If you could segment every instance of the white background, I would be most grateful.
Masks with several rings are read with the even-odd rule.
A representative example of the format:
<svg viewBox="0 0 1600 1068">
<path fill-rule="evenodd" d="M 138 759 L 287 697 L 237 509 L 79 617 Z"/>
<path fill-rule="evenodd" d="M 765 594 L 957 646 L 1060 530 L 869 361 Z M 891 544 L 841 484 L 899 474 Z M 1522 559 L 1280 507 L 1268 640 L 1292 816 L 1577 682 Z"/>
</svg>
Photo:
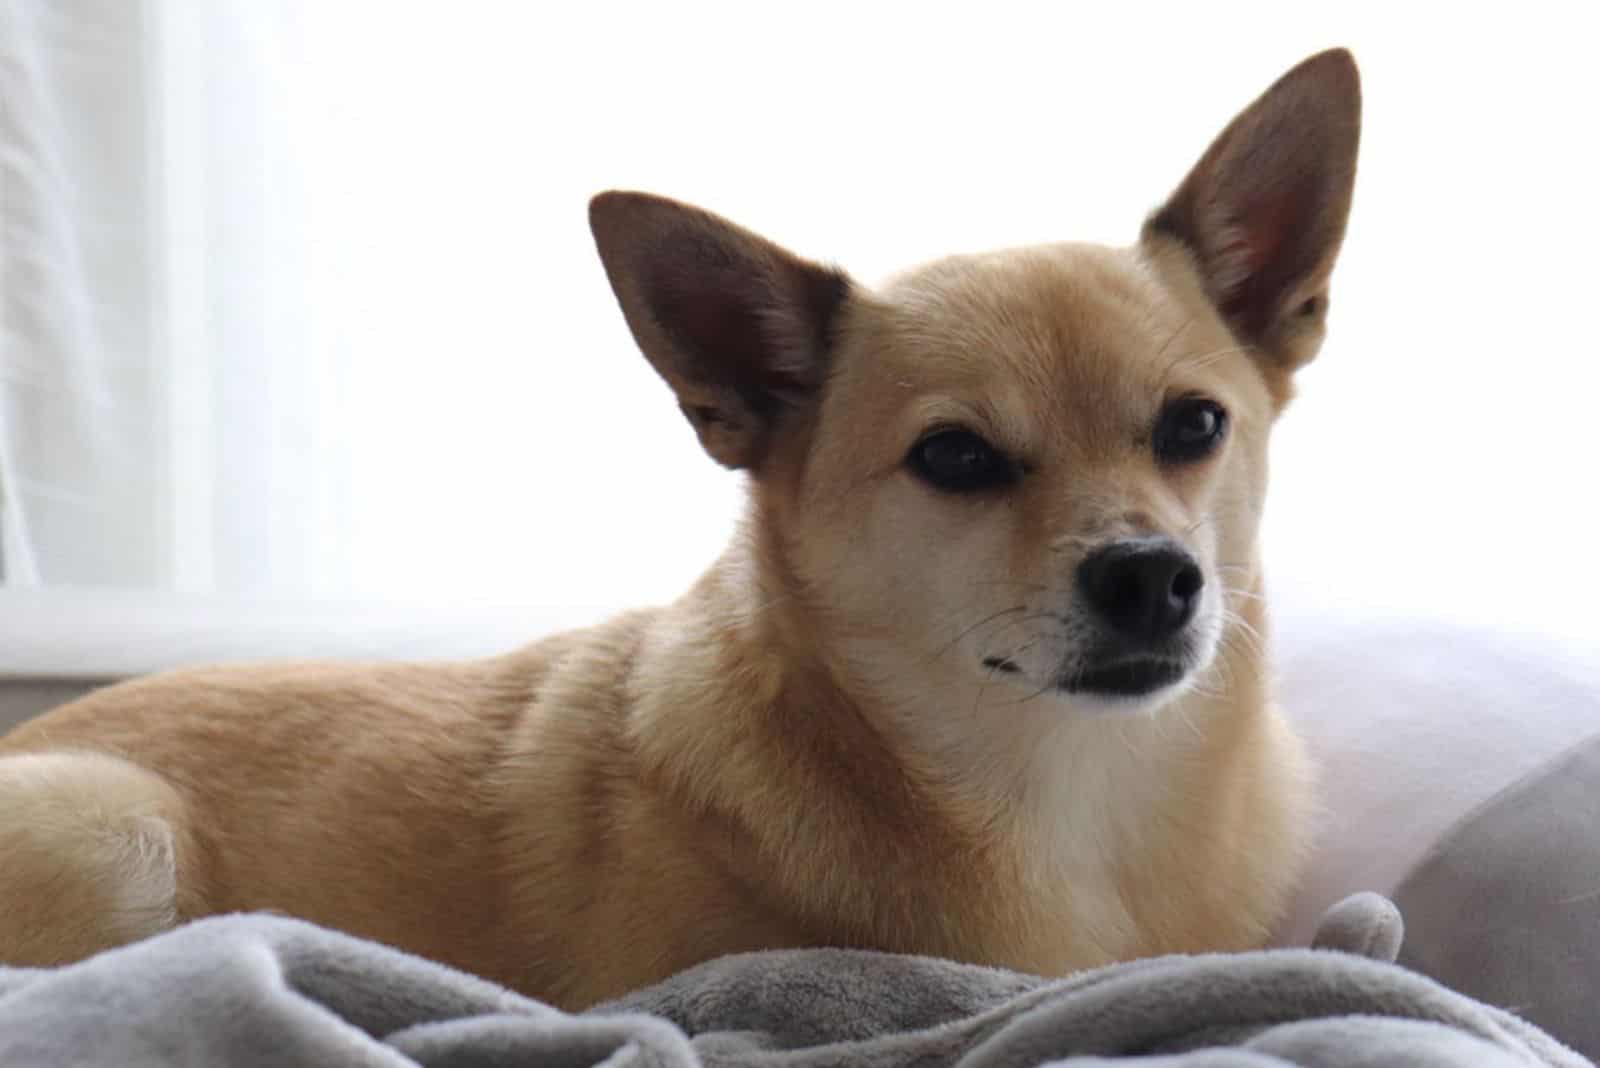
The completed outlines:
<svg viewBox="0 0 1600 1068">
<path fill-rule="evenodd" d="M 310 584 L 274 576 L 269 595 L 544 606 L 561 623 L 675 595 L 716 555 L 740 509 L 740 480 L 704 459 L 666 391 L 633 348 L 590 245 L 584 203 L 601 188 L 638 187 L 697 202 L 867 281 L 944 252 L 1063 239 L 1125 243 L 1229 118 L 1296 61 L 1332 44 L 1352 47 L 1363 70 L 1367 114 L 1354 217 L 1333 293 L 1330 340 L 1279 431 L 1266 539 L 1274 577 L 1321 593 L 1522 624 L 1586 628 L 1599 596 L 1594 463 L 1600 359 L 1595 327 L 1599 81 L 1585 5 L 985 4 L 414 4 L 344 1 L 233 7 L 273 26 L 260 68 L 264 104 L 291 134 L 271 176 L 296 188 L 296 262 L 328 359 L 309 418 L 339 475 L 340 568 Z"/>
<path fill-rule="evenodd" d="M 1497 615 L 1586 617 L 1600 592 L 1595 473 L 1600 347 L 1596 340 L 1600 80 L 1579 4 L 1564 8 L 1301 5 L 806 5 L 779 19 L 768 6 L 605 8 L 558 15 L 500 4 L 445 31 L 430 18 L 397 18 L 376 36 L 371 6 L 340 4 L 319 9 L 309 64 L 328 95 L 313 153 L 346 173 L 339 240 L 362 248 L 347 296 L 373 309 L 350 414 L 362 437 L 355 513 L 373 528 L 361 582 L 384 587 L 403 574 L 442 591 L 476 585 L 538 598 L 628 600 L 672 595 L 718 548 L 736 511 L 737 482 L 702 459 L 667 395 L 633 351 L 589 245 L 582 206 L 593 190 L 627 185 L 689 198 L 869 280 L 908 262 L 953 251 L 1064 238 L 1125 242 L 1226 120 L 1294 61 L 1331 44 L 1353 47 L 1364 72 L 1366 123 L 1355 213 L 1334 293 L 1331 340 L 1281 429 L 1267 538 L 1275 571 L 1295 580 Z M 420 567 L 414 545 L 456 548 L 455 567 Z"/>
</svg>

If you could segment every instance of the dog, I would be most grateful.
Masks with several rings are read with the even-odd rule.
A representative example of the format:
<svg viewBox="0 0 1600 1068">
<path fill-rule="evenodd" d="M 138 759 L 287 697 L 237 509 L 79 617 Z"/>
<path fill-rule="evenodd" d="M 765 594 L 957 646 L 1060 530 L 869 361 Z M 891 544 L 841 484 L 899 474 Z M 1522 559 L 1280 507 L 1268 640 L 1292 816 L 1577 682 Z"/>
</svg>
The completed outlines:
<svg viewBox="0 0 1600 1068">
<path fill-rule="evenodd" d="M 59 965 L 211 913 L 276 910 L 443 961 L 564 1008 L 587 1007 L 724 953 L 820 945 L 923 954 L 1047 975 L 1148 955 L 1258 947 L 1287 903 L 1306 844 L 1313 785 L 1307 755 L 1271 701 L 1257 534 L 1266 489 L 1269 432 L 1323 338 L 1329 283 L 1352 199 L 1360 125 L 1360 81 L 1351 55 L 1339 49 L 1308 58 L 1235 117 L 1128 248 L 1060 244 L 941 259 L 870 288 L 702 210 L 645 193 L 603 192 L 589 206 L 599 257 L 633 335 L 712 459 L 748 474 L 749 512 L 725 553 L 681 599 L 483 661 L 425 665 L 308 663 L 185 670 L 112 685 L 20 726 L 0 742 L 0 961 Z"/>
</svg>

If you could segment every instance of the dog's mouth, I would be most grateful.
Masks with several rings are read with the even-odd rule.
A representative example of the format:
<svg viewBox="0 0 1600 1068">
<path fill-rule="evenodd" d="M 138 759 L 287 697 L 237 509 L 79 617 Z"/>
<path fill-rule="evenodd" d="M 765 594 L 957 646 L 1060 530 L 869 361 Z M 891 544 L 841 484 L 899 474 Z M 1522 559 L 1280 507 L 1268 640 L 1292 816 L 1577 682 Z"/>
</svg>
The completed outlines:
<svg viewBox="0 0 1600 1068">
<path fill-rule="evenodd" d="M 1004 657 L 991 656 L 982 661 L 984 667 L 994 674 L 1009 675 L 1020 674 L 1021 668 L 1011 659 Z"/>
<path fill-rule="evenodd" d="M 1056 688 L 1066 693 L 1116 697 L 1143 697 L 1180 682 L 1189 670 L 1183 661 L 1165 657 L 1145 657 L 1123 660 L 1107 665 L 1090 667 L 1062 677 L 1057 681 Z"/>
</svg>

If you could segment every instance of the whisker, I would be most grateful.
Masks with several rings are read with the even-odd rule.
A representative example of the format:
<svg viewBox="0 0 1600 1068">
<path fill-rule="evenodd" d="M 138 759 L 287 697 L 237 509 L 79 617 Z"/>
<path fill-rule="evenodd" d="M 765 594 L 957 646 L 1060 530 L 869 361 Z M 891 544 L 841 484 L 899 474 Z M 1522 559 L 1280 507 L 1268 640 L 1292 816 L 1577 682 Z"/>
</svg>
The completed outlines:
<svg viewBox="0 0 1600 1068">
<path fill-rule="evenodd" d="M 1192 372 L 1201 370 L 1215 363 L 1234 355 L 1251 351 L 1248 346 L 1231 346 L 1202 353 L 1191 355 L 1179 355 L 1167 364 L 1160 381 L 1160 386 L 1163 391 L 1169 386 L 1173 378 L 1180 369 Z"/>
<path fill-rule="evenodd" d="M 1014 660 L 1025 655 L 1038 645 L 1043 640 L 1043 636 L 1038 636 L 1024 643 L 1011 653 L 1008 658 Z"/>
<path fill-rule="evenodd" d="M 1265 640 L 1259 630 L 1250 622 L 1233 610 L 1224 608 L 1222 614 L 1224 621 L 1233 625 L 1258 640 Z"/>
<path fill-rule="evenodd" d="M 1205 734 L 1194 721 L 1191 709 L 1181 704 L 1179 704 L 1179 718 L 1197 741 L 1205 741 Z M 1220 699 L 1223 695 L 1220 693 L 1211 695 L 1215 699 Z"/>
<path fill-rule="evenodd" d="M 1245 625 L 1233 630 L 1231 634 L 1223 640 L 1223 648 L 1230 652 L 1238 652 L 1258 660 L 1263 659 L 1266 654 L 1265 642 L 1257 632 Z M 1225 658 L 1219 658 L 1218 665 L 1225 674 L 1228 669 Z M 1242 645 L 1233 645 L 1236 641 L 1245 643 Z"/>
<path fill-rule="evenodd" d="M 1055 687 L 1056 684 L 1054 680 L 1050 680 L 1038 689 L 1026 697 L 1013 702 L 1015 704 L 1022 704 L 1030 702 L 1036 699 Z"/>
<path fill-rule="evenodd" d="M 996 676 L 996 668 L 991 668 L 975 694 L 973 704 L 969 714 L 969 719 L 976 719 L 984 697 Z"/>
<path fill-rule="evenodd" d="M 1224 608 L 1220 614 L 1226 630 L 1223 639 L 1223 648 L 1232 651 L 1240 651 L 1251 654 L 1259 658 L 1265 655 L 1267 644 L 1266 638 L 1256 626 L 1233 610 Z M 1243 646 L 1235 646 L 1233 642 L 1244 642 Z"/>
<path fill-rule="evenodd" d="M 1168 350 L 1176 340 L 1194 321 L 1194 317 L 1192 316 L 1183 321 L 1169 336 L 1156 352 L 1154 357 L 1158 359 L 1165 355 Z"/>
<path fill-rule="evenodd" d="M 776 606 L 793 599 L 795 595 L 791 592 L 785 592 L 772 597 L 767 600 L 752 607 L 749 614 L 752 619 L 758 618 L 766 613 Z"/>
<path fill-rule="evenodd" d="M 1057 620 L 1058 618 L 1052 612 L 1038 612 L 1008 621 L 992 638 L 989 643 L 991 648 L 1013 629 L 1033 623 L 1043 619 Z"/>
<path fill-rule="evenodd" d="M 1119 740 L 1127 751 L 1136 757 L 1140 755 L 1140 751 L 1128 736 L 1128 721 L 1124 720 L 1117 725 L 1116 733 Z M 1160 727 L 1155 728 L 1159 731 Z"/>
<path fill-rule="evenodd" d="M 1026 611 L 1026 605 L 1017 605 L 1010 608 L 1000 610 L 964 629 L 948 642 L 942 645 L 928 657 L 924 664 L 943 656 L 973 632 L 1005 616 L 1020 612 Z"/>
<path fill-rule="evenodd" d="M 1035 582 L 1027 582 L 1020 580 L 979 580 L 970 584 L 976 587 L 1003 586 L 1011 586 L 1024 589 L 1030 592 L 1041 592 L 1051 589 L 1048 585 Z"/>
</svg>

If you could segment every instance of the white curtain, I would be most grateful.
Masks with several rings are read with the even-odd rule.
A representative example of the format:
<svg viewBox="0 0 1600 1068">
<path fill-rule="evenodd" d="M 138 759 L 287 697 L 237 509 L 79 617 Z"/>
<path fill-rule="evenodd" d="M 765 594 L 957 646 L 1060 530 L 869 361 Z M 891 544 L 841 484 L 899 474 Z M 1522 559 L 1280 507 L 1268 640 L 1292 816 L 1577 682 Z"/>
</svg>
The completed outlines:
<svg viewBox="0 0 1600 1068">
<path fill-rule="evenodd" d="M 608 607 L 672 595 L 711 559 L 738 509 L 738 481 L 703 460 L 663 389 L 634 353 L 588 242 L 583 209 L 588 194 L 626 174 L 627 140 L 589 146 L 590 127 L 633 108 L 636 93 L 569 46 L 605 22 L 597 13 L 580 27 L 531 5 L 467 4 L 458 9 L 286 0 L 81 0 L 0 0 L 3 303 L 5 332 L 0 482 L 6 583 L 349 598 L 541 601 Z M 590 474 L 608 463 L 627 466 L 628 492 L 603 489 Z M 589 116 L 566 112 L 564 91 L 588 82 Z M 572 560 L 606 561 L 603 582 L 584 581 Z M 681 520 L 661 527 L 653 517 L 676 509 Z"/>
<path fill-rule="evenodd" d="M 141 226 L 147 177 L 138 132 L 144 121 L 146 67 L 139 43 L 141 10 L 137 3 L 60 6 L 5 0 L 0 5 L 0 408 L 0 518 L 5 582 L 12 585 L 160 581 L 164 565 L 152 473 L 161 464 L 157 425 L 144 399 L 156 385 L 148 362 L 150 319 L 143 265 L 149 236 Z M 87 537 L 89 531 L 116 532 L 115 536 Z"/>
<path fill-rule="evenodd" d="M 300 140 L 310 105 L 296 74 L 298 5 L 216 0 L 201 5 L 152 0 L 146 33 L 159 94 L 148 131 L 159 183 L 160 320 L 167 329 L 158 346 L 170 442 L 168 462 L 171 582 L 178 589 L 346 593 L 348 439 L 338 423 L 343 381 L 336 306 L 330 303 L 315 252 L 307 154 Z"/>
<path fill-rule="evenodd" d="M 338 589 L 346 525 L 340 518 L 346 469 L 335 424 L 340 379 L 311 294 L 305 206 L 294 142 L 299 102 L 288 66 L 293 30 L 281 6 L 238 2 L 179 5 L 127 0 L 58 4 L 5 0 L 0 5 L 0 185 L 0 298 L 5 358 L 0 413 L 0 482 L 6 583 L 195 590 Z"/>
</svg>

